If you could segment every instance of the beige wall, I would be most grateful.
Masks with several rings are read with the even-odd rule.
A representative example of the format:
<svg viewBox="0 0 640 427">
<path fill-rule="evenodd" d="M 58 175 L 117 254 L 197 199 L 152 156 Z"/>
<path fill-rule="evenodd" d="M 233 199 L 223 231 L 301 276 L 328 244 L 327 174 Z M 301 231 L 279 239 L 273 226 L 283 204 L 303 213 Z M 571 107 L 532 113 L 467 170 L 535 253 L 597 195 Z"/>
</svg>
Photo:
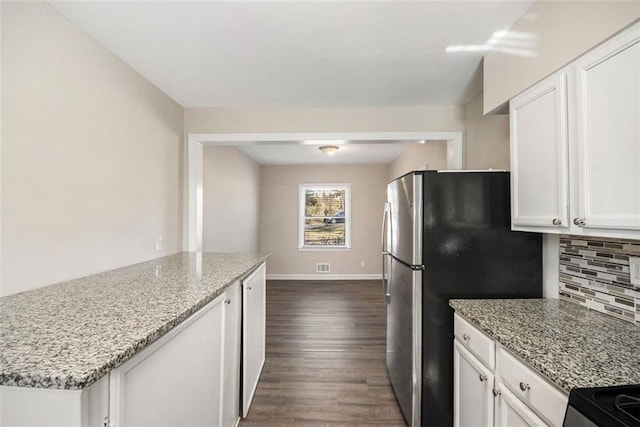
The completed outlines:
<svg viewBox="0 0 640 427">
<path fill-rule="evenodd" d="M 339 166 L 261 166 L 260 241 L 261 251 L 271 253 L 267 266 L 267 274 L 315 274 L 315 267 L 318 262 L 331 262 L 331 274 L 381 274 L 380 237 L 379 233 L 388 178 L 388 165 L 341 165 Z M 352 241 L 352 250 L 347 252 L 302 252 L 297 250 L 298 238 L 298 195 L 300 183 L 351 183 Z M 365 261 L 365 267 L 360 267 L 360 261 Z"/>
<path fill-rule="evenodd" d="M 509 115 L 483 115 L 482 107 L 483 103 L 483 94 L 481 93 L 468 103 L 465 107 L 465 169 L 510 169 L 509 121 Z"/>
<path fill-rule="evenodd" d="M 640 18 L 640 1 L 537 1 L 523 17 L 511 27 L 509 31 L 533 37 L 531 46 L 532 56 L 520 56 L 499 51 L 496 47 L 484 56 L 484 112 L 488 113 L 494 110 L 522 91 L 553 72 L 559 69 L 635 20 Z"/>
<path fill-rule="evenodd" d="M 259 251 L 258 236 L 258 215 L 260 171 L 260 166 L 235 147 L 214 147 L 206 146 L 203 152 L 203 198 L 204 210 L 203 233 L 203 250 L 207 252 L 255 252 Z"/>
<path fill-rule="evenodd" d="M 464 130 L 464 107 L 414 107 L 392 108 L 232 108 L 185 108 L 185 133 L 239 133 L 320 132 L 346 132 L 459 131 Z"/>
<path fill-rule="evenodd" d="M 392 180 L 405 174 L 413 170 L 422 170 L 427 169 L 434 170 L 447 169 L 447 141 L 430 141 L 424 144 L 419 144 L 413 145 L 398 158 L 391 163 L 389 167 L 389 180 Z"/>
<path fill-rule="evenodd" d="M 183 109 L 169 98 L 43 2 L 2 2 L 2 294 L 9 294 L 154 258 L 180 251 L 181 198 L 180 188 L 183 118 Z M 156 252 L 155 236 L 163 236 L 164 250 Z"/>
</svg>

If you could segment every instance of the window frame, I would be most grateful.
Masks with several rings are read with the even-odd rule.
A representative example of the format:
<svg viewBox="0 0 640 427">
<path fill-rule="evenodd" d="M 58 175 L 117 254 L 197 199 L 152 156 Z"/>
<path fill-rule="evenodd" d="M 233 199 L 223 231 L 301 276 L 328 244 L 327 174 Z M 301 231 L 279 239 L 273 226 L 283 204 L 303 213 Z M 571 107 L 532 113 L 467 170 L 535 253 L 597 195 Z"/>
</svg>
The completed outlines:
<svg viewBox="0 0 640 427">
<path fill-rule="evenodd" d="M 298 208 L 298 251 L 351 251 L 351 187 L 350 183 L 299 183 Z M 306 212 L 305 208 L 306 194 L 307 190 L 345 190 L 344 210 L 345 214 L 345 241 L 344 245 L 304 245 L 304 239 Z"/>
</svg>

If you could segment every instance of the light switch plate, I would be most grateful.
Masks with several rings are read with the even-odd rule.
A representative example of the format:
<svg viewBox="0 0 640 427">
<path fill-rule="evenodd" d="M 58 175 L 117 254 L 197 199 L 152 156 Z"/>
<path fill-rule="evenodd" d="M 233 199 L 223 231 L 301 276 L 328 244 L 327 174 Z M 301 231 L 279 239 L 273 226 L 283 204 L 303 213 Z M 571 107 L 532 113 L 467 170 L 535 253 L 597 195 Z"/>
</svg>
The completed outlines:
<svg viewBox="0 0 640 427">
<path fill-rule="evenodd" d="M 640 257 L 629 257 L 630 280 L 632 285 L 640 286 Z"/>
</svg>

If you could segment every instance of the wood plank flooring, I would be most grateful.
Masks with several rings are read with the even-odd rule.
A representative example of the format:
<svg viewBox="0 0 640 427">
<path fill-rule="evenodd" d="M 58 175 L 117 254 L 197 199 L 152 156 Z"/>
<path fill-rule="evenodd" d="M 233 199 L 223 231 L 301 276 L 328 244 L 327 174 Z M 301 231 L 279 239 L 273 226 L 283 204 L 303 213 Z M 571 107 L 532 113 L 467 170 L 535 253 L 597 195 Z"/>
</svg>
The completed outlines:
<svg viewBox="0 0 640 427">
<path fill-rule="evenodd" d="M 340 426 L 367 425 L 406 426 L 397 404 L 388 380 L 385 364 L 385 337 L 386 309 L 380 281 L 267 281 L 266 361 L 248 417 L 240 423 L 240 427 L 263 426 Z"/>
</svg>

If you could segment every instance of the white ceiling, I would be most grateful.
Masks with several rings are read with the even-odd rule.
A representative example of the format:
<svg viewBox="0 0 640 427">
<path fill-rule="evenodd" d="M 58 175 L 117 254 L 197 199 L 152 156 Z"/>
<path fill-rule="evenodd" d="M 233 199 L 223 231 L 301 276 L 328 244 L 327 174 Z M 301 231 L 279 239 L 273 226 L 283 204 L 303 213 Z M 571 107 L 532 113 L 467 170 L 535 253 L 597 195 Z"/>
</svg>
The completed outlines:
<svg viewBox="0 0 640 427">
<path fill-rule="evenodd" d="M 270 144 L 266 143 L 242 145 L 238 146 L 241 151 L 259 164 L 268 165 L 294 165 L 317 164 L 388 164 L 397 158 L 411 146 L 424 141 L 350 141 L 338 145 L 339 149 L 333 156 L 328 156 L 319 150 L 320 145 L 336 145 L 334 144 Z"/>
<path fill-rule="evenodd" d="M 448 45 L 485 45 L 494 32 L 505 29 L 525 13 L 533 1 L 393 1 L 295 1 L 51 1 L 54 7 L 184 107 L 214 106 L 221 107 L 376 107 L 463 104 L 481 91 L 480 66 L 483 51 L 446 53 Z"/>
</svg>

